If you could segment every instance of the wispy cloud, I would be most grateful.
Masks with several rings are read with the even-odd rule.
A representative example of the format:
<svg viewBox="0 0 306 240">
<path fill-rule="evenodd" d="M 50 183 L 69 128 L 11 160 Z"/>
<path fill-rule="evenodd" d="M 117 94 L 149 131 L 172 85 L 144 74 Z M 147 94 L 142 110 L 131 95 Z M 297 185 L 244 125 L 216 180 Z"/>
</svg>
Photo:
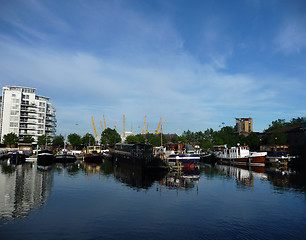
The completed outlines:
<svg viewBox="0 0 306 240">
<path fill-rule="evenodd" d="M 7 7 L 7 14 L 2 10 L 0 18 L 9 24 L 10 31 L 0 31 L 0 73 L 1 85 L 19 85 L 37 88 L 37 93 L 51 97 L 58 114 L 58 133 L 68 133 L 74 129 L 84 133 L 92 130 L 90 118 L 93 115 L 98 124 L 104 113 L 110 126 L 117 122 L 118 130 L 122 132 L 122 114 L 126 115 L 127 122 L 133 122 L 136 129 L 143 124 L 144 115 L 147 115 L 151 130 L 156 128 L 160 117 L 167 119 L 166 132 L 174 132 L 178 129 L 204 130 L 208 127 L 217 127 L 225 118 L 228 124 L 234 124 L 234 118 L 239 114 L 257 117 L 251 114 L 263 114 L 258 109 L 264 110 L 270 116 L 282 109 L 289 109 L 296 104 L 296 98 L 303 95 L 304 86 L 298 77 L 289 77 L 281 72 L 276 75 L 267 71 L 263 73 L 259 67 L 253 68 L 251 72 L 240 71 L 239 66 L 246 58 L 237 60 L 235 71 L 229 68 L 231 61 L 237 54 L 234 44 L 235 36 L 230 34 L 230 24 L 221 16 L 207 16 L 194 33 L 197 37 L 195 51 L 191 51 L 186 40 L 191 36 L 184 36 L 170 17 L 156 12 L 140 11 L 124 2 L 104 2 L 98 1 L 93 4 L 80 1 L 70 7 L 64 2 L 59 12 L 56 2 L 31 1 L 27 4 L 23 3 L 29 11 L 29 16 L 19 7 L 13 4 Z M 287 47 L 281 37 L 291 35 L 281 32 L 277 42 L 281 51 L 297 51 L 290 43 Z M 296 39 L 299 52 L 306 46 Z M 245 42 L 246 52 L 253 47 L 249 42 Z M 284 92 L 294 100 L 285 97 Z M 243 42 L 248 38 L 244 38 L 238 42 Z M 42 16 L 46 16 L 39 22 Z"/>
<path fill-rule="evenodd" d="M 292 19 L 287 19 L 287 20 L 281 27 L 277 36 L 276 37 L 275 41 L 277 48 L 277 50 L 282 52 L 286 54 L 286 55 L 296 53 L 300 53 L 305 50 L 306 50 L 306 17 L 296 17 Z"/>
</svg>

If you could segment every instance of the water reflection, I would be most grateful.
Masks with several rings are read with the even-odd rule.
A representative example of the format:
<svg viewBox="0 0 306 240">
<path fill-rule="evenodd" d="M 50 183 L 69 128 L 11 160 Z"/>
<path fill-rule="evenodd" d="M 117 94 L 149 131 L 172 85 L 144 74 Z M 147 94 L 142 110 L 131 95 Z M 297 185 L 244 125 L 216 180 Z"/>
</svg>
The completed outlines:
<svg viewBox="0 0 306 240">
<path fill-rule="evenodd" d="M 305 175 L 305 170 L 282 167 L 253 167 L 225 165 L 219 165 L 213 166 L 204 164 L 198 167 L 186 168 L 180 171 L 169 172 L 164 170 L 142 168 L 124 163 L 116 164 L 110 161 L 105 160 L 102 164 L 92 164 L 80 162 L 68 165 L 59 164 L 45 168 L 41 168 L 35 164 L 26 164 L 14 166 L 9 165 L 5 162 L 1 162 L 0 181 L 0 224 L 13 219 L 26 217 L 32 209 L 39 208 L 45 204 L 51 192 L 54 179 L 59 174 L 63 172 L 68 174 L 68 176 L 81 179 L 84 175 L 90 178 L 94 175 L 105 176 L 111 177 L 125 186 L 136 190 L 152 188 L 155 183 L 155 187 L 160 190 L 165 187 L 168 190 L 198 191 L 200 178 L 217 181 L 224 177 L 236 180 L 237 188 L 251 190 L 262 181 L 269 182 L 278 192 L 285 191 L 299 191 L 305 193 L 306 180 Z"/>
<path fill-rule="evenodd" d="M 166 172 L 162 170 L 158 169 L 149 169 L 138 166 L 133 165 L 122 162 L 122 163 L 114 165 L 114 177 L 119 181 L 126 184 L 128 186 L 135 189 L 141 189 L 139 188 L 146 189 L 152 187 L 153 183 L 156 182 L 160 181 L 166 174 Z"/>
<path fill-rule="evenodd" d="M 199 167 L 194 168 L 194 167 L 190 168 L 184 168 L 181 170 L 168 172 L 166 176 L 160 182 L 160 184 L 166 186 L 168 189 L 173 190 L 189 190 L 195 187 L 196 187 L 198 191 L 198 185 L 200 178 L 200 174 Z"/>
<path fill-rule="evenodd" d="M 253 166 L 225 165 L 218 165 L 210 168 L 216 170 L 218 174 L 225 175 L 232 178 L 236 179 L 237 187 L 246 187 L 253 188 L 255 185 L 255 179 L 263 180 L 271 183 L 276 189 L 281 190 L 290 190 L 301 191 L 305 192 L 306 182 L 306 174 L 305 169 L 294 170 L 294 169 L 283 166 L 266 167 L 264 166 Z"/>
<path fill-rule="evenodd" d="M 17 165 L 17 166 L 8 165 L 5 163 L 1 163 L 0 184 L 0 217 L 1 221 L 6 221 L 17 218 L 21 218 L 26 217 L 31 209 L 37 208 L 41 206 L 45 203 L 47 199 L 50 194 L 53 180 L 53 176 L 51 171 L 40 171 L 36 169 L 36 165 L 32 164 Z"/>
</svg>

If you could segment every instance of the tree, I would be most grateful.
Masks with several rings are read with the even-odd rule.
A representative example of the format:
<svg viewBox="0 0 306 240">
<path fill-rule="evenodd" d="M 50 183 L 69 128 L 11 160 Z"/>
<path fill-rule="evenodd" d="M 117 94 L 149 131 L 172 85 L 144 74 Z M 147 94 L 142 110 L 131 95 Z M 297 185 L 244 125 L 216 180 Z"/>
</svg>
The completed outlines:
<svg viewBox="0 0 306 240">
<path fill-rule="evenodd" d="M 95 145 L 95 141 L 96 143 L 94 136 L 92 134 L 88 133 L 86 133 L 82 138 L 82 144 L 87 146 L 90 145 Z"/>
<path fill-rule="evenodd" d="M 145 139 L 143 135 L 139 134 L 135 135 L 133 135 L 127 136 L 125 142 L 128 143 L 145 143 Z"/>
<path fill-rule="evenodd" d="M 55 136 L 53 140 L 53 145 L 57 147 L 64 147 L 64 140 L 65 142 L 64 136 L 60 135 L 59 136 Z"/>
<path fill-rule="evenodd" d="M 252 132 L 251 134 L 246 137 L 245 138 L 246 143 L 250 148 L 250 150 L 255 151 L 259 150 L 260 148 L 260 138 L 256 133 Z"/>
<path fill-rule="evenodd" d="M 81 136 L 75 133 L 71 134 L 68 135 L 68 140 L 71 145 L 75 148 L 81 145 L 82 143 Z"/>
<path fill-rule="evenodd" d="M 24 136 L 23 141 L 25 143 L 31 143 L 35 141 L 33 137 L 31 136 Z"/>
<path fill-rule="evenodd" d="M 19 140 L 18 136 L 14 133 L 10 133 L 3 136 L 3 141 L 5 145 L 9 145 L 11 148 L 11 145 L 17 145 L 19 141 Z"/>
<path fill-rule="evenodd" d="M 50 137 L 45 135 L 42 135 L 38 137 L 38 142 L 36 143 L 40 146 L 44 146 L 47 145 L 51 143 Z"/>
<path fill-rule="evenodd" d="M 115 144 L 122 141 L 120 136 L 115 129 L 108 128 L 104 130 L 101 135 L 101 143 L 105 145 L 109 145 L 110 147 L 114 147 Z"/>
</svg>

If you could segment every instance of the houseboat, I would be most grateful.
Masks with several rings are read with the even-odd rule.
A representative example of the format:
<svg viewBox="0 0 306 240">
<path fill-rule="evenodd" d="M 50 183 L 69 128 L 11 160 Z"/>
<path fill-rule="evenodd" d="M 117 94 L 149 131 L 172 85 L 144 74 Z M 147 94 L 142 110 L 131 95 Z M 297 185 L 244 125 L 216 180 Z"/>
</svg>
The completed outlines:
<svg viewBox="0 0 306 240">
<path fill-rule="evenodd" d="M 115 162 L 118 162 L 119 160 L 127 162 L 136 165 L 134 164 L 141 166 L 146 166 L 150 164 L 154 158 L 153 153 L 153 146 L 150 144 L 143 144 L 139 143 L 131 144 L 117 143 L 113 152 L 112 153 Z"/>
<path fill-rule="evenodd" d="M 253 165 L 264 165 L 265 163 L 265 157 L 267 154 L 267 152 L 250 152 L 248 146 L 238 146 L 236 147 L 232 147 L 229 149 L 227 148 L 217 153 L 216 156 L 220 161 L 226 161 L 234 164 Z"/>
<path fill-rule="evenodd" d="M 185 165 L 194 164 L 198 163 L 200 160 L 200 154 L 196 152 L 193 146 L 189 144 L 181 143 L 176 143 L 174 144 L 167 144 L 166 147 L 166 153 L 168 161 L 170 165 L 174 165 L 178 163 Z"/>
<path fill-rule="evenodd" d="M 55 162 L 58 163 L 62 163 L 64 164 L 68 163 L 72 163 L 76 162 L 77 159 L 76 156 L 69 152 L 64 152 L 57 154 L 55 157 Z"/>
<path fill-rule="evenodd" d="M 290 150 L 290 146 L 288 145 L 263 145 L 259 147 L 261 151 L 267 151 L 266 162 L 266 164 L 287 164 L 291 162 L 292 160 L 296 158 L 296 156 L 292 156 L 289 154 Z"/>
</svg>

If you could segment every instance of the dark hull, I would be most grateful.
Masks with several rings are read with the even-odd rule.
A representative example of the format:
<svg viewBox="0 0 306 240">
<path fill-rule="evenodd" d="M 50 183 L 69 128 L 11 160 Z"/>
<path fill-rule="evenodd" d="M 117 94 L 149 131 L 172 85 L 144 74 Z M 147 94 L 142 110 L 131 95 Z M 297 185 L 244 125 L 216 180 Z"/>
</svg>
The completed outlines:
<svg viewBox="0 0 306 240">
<path fill-rule="evenodd" d="M 122 163 L 126 164 L 130 164 L 132 166 L 142 167 L 146 167 L 154 165 L 153 162 L 157 164 L 155 165 L 158 165 L 158 160 L 154 161 L 153 156 L 149 156 L 139 157 L 133 156 L 129 153 L 121 153 L 115 152 L 113 155 L 114 162 L 117 164 L 122 164 Z"/>
<path fill-rule="evenodd" d="M 77 159 L 76 156 L 72 155 L 68 155 L 62 154 L 64 155 L 59 155 L 55 156 L 55 162 L 58 163 L 72 163 L 76 162 Z"/>
<path fill-rule="evenodd" d="M 103 161 L 103 156 L 99 154 L 93 154 L 91 155 L 85 155 L 84 158 L 84 162 L 91 163 L 102 163 Z"/>
<path fill-rule="evenodd" d="M 24 154 L 20 154 L 16 153 L 18 154 L 12 154 L 10 158 L 10 164 L 15 165 L 21 164 L 25 163 L 26 155 Z"/>
<path fill-rule="evenodd" d="M 37 165 L 44 166 L 52 165 L 54 162 L 54 156 L 51 154 L 38 154 L 37 159 Z"/>
<path fill-rule="evenodd" d="M 208 155 L 206 156 L 201 156 L 200 159 L 201 162 L 214 165 L 215 164 L 217 163 L 218 159 L 213 155 Z"/>
<path fill-rule="evenodd" d="M 200 155 L 198 154 L 171 154 L 173 155 L 169 155 L 168 159 L 169 163 L 174 163 L 178 162 L 182 164 L 195 164 L 199 163 L 200 159 Z"/>
</svg>

